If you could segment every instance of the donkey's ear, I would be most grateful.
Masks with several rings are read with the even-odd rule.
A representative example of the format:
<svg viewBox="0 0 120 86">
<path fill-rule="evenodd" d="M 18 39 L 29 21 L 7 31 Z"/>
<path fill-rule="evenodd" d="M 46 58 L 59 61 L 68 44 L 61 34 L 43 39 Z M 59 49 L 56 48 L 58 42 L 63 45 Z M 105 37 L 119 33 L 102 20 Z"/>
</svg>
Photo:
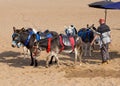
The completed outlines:
<svg viewBox="0 0 120 86">
<path fill-rule="evenodd" d="M 24 26 L 23 28 L 21 28 L 22 31 L 26 31 L 25 30 Z"/>
<path fill-rule="evenodd" d="M 14 26 L 13 29 L 14 33 L 16 30 L 16 28 Z"/>
<path fill-rule="evenodd" d="M 87 24 L 87 28 L 89 28 L 89 24 Z"/>
<path fill-rule="evenodd" d="M 94 24 L 90 25 L 93 27 L 94 27 Z"/>
</svg>

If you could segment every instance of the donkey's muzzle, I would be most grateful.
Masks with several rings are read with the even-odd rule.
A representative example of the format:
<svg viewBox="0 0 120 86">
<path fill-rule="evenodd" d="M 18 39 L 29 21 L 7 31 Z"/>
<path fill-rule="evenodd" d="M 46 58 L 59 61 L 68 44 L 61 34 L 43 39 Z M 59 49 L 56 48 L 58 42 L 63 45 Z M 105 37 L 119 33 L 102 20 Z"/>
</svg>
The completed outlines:
<svg viewBox="0 0 120 86">
<path fill-rule="evenodd" d="M 11 46 L 14 47 L 16 47 L 16 42 L 14 41 L 13 40 Z"/>
</svg>

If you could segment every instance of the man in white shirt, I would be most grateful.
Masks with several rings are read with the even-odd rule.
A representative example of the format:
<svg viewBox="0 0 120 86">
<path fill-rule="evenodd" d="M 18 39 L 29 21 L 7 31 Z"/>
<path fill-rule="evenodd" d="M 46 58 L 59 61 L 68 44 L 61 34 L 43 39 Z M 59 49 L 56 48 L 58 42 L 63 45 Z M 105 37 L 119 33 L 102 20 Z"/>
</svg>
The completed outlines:
<svg viewBox="0 0 120 86">
<path fill-rule="evenodd" d="M 109 26 L 105 24 L 105 20 L 103 18 L 99 19 L 100 26 L 97 28 L 97 32 L 99 35 L 100 36 L 96 35 L 94 39 L 91 43 L 91 45 L 94 43 L 95 39 L 99 38 L 99 42 L 101 51 L 102 59 L 102 63 L 108 63 L 108 60 L 110 60 L 108 49 L 109 45 L 111 42 L 110 30 Z"/>
</svg>

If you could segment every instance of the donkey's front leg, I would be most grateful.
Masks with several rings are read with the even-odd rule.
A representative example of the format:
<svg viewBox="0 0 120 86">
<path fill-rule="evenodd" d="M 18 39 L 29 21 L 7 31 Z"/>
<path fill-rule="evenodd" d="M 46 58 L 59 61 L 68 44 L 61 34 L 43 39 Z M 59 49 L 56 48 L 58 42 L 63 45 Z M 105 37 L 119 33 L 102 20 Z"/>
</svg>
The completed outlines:
<svg viewBox="0 0 120 86">
<path fill-rule="evenodd" d="M 76 64 L 77 60 L 77 58 L 78 52 L 76 48 L 74 49 L 75 53 L 75 57 L 74 64 Z"/>
<path fill-rule="evenodd" d="M 87 56 L 87 53 L 88 49 L 87 51 L 88 47 L 88 44 L 86 43 L 84 43 L 84 56 Z"/>
<path fill-rule="evenodd" d="M 37 58 L 36 60 L 37 56 L 34 56 L 34 64 L 35 62 L 34 67 L 37 67 L 38 65 Z"/>
<path fill-rule="evenodd" d="M 31 64 L 29 65 L 33 66 L 34 64 L 34 60 L 31 49 L 30 51 L 31 59 Z"/>
</svg>

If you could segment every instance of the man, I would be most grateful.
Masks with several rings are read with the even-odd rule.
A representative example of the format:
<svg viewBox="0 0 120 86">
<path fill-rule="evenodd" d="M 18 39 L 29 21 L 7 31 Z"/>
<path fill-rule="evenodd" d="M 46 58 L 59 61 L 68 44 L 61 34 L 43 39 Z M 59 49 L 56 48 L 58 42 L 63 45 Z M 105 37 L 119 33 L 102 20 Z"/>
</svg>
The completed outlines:
<svg viewBox="0 0 120 86">
<path fill-rule="evenodd" d="M 97 34 L 91 44 L 92 45 L 94 43 L 95 39 L 99 37 L 99 41 L 100 47 L 102 58 L 102 63 L 108 63 L 109 58 L 110 59 L 108 50 L 109 44 L 111 41 L 110 30 L 109 26 L 105 24 L 105 21 L 103 18 L 99 19 L 99 24 L 101 25 L 97 28 L 96 32 L 97 31 L 96 35 Z"/>
</svg>

